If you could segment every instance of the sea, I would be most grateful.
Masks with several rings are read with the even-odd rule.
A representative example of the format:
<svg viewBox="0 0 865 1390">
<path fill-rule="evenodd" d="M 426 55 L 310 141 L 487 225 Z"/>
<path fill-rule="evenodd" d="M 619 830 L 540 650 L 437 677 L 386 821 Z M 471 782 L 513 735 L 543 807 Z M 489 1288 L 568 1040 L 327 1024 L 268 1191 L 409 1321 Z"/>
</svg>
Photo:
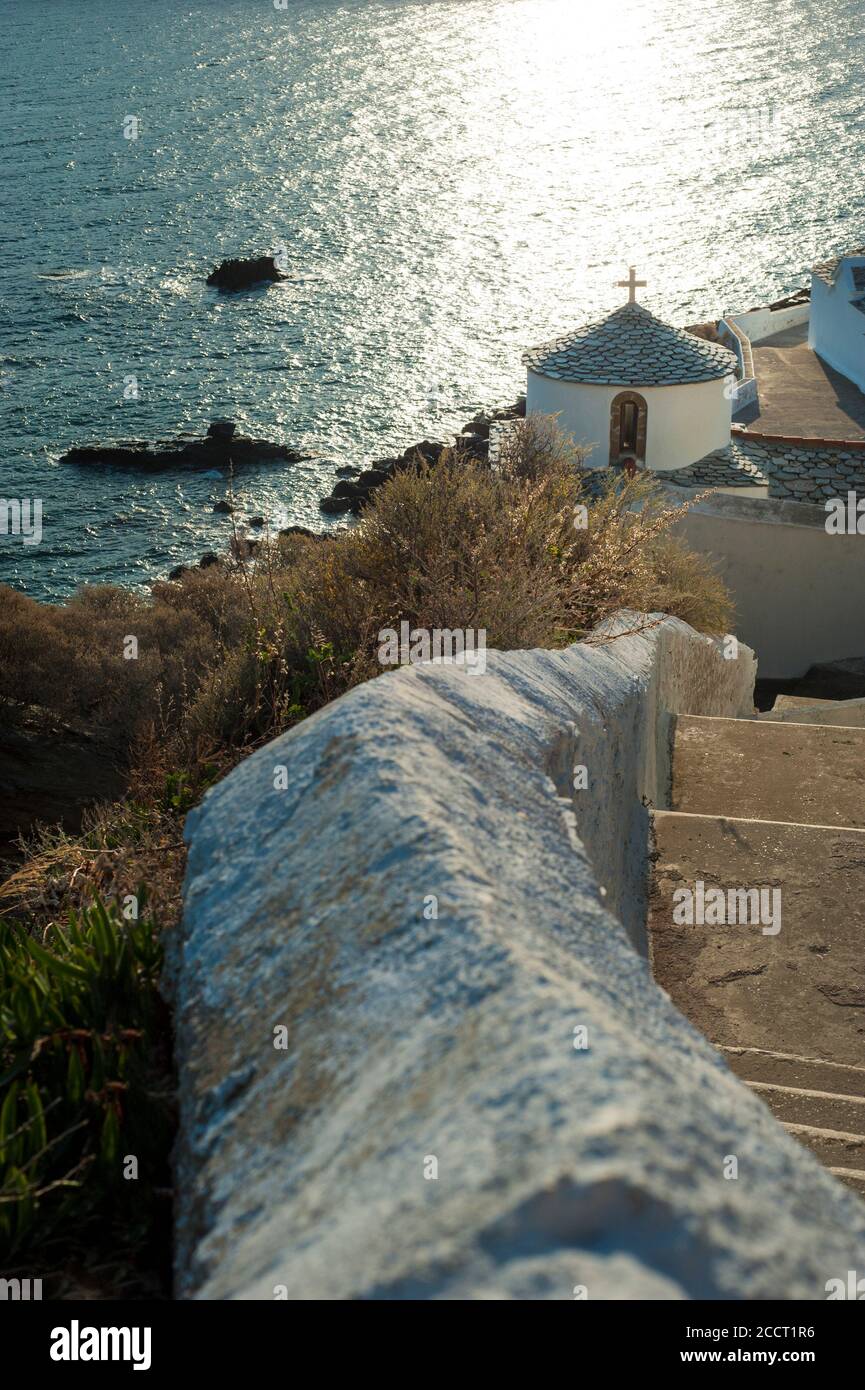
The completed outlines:
<svg viewBox="0 0 865 1390">
<path fill-rule="evenodd" d="M 42 600 L 61 601 L 80 585 L 111 582 L 144 589 L 176 565 L 228 546 L 232 528 L 262 514 L 270 527 L 343 525 L 317 509 L 341 464 L 365 465 L 423 438 L 446 438 L 480 408 L 510 403 L 524 386 L 523 350 L 614 308 L 627 297 L 618 284 L 635 265 L 643 304 L 677 325 L 768 302 L 807 283 L 810 264 L 865 242 L 865 28 L 861 0 L 188 0 L 0 0 L 4 80 L 0 89 L 0 498 L 40 507 L 41 537 L 17 535 L 11 521 L 0 535 L 0 581 Z M 231 480 L 216 471 L 151 475 L 59 463 L 68 447 L 112 440 L 167 440 L 204 431 L 215 417 L 309 454 L 305 462 L 254 465 Z M 233 297 L 207 287 L 206 276 L 225 256 L 277 254 L 288 279 Z M 231 486 L 236 517 L 213 512 Z"/>
</svg>

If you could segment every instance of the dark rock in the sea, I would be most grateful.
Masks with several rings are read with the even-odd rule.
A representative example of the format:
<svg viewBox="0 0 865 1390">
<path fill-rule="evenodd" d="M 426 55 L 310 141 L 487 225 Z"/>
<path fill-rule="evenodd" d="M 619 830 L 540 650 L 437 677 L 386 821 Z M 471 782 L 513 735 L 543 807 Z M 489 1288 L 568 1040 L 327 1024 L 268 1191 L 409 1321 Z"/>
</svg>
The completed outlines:
<svg viewBox="0 0 865 1390">
<path fill-rule="evenodd" d="M 281 528 L 278 533 L 280 537 L 294 535 L 316 540 L 324 538 L 322 534 L 315 532 L 308 528 L 300 525 L 292 525 L 285 528 Z"/>
<path fill-rule="evenodd" d="M 489 456 L 489 439 L 478 435 L 464 435 L 460 441 L 460 450 L 463 456 L 467 456 L 485 462 Z"/>
<path fill-rule="evenodd" d="M 389 480 L 391 474 L 380 469 L 373 468 L 360 473 L 350 479 L 344 478 L 336 483 L 330 497 L 321 499 L 320 506 L 323 511 L 337 513 L 350 510 L 357 515 L 367 503 L 372 492 Z"/>
<path fill-rule="evenodd" d="M 335 470 L 337 477 L 343 479 L 357 477 L 362 471 L 359 467 L 352 465 L 347 465 L 339 467 Z"/>
<path fill-rule="evenodd" d="M 348 527 L 335 528 L 329 531 L 317 532 L 300 525 L 293 525 L 279 530 L 279 536 L 298 536 L 318 542 L 330 541 L 347 532 Z"/>
<path fill-rule="evenodd" d="M 265 440 L 227 433 L 221 429 L 222 425 L 234 427 L 232 422 L 212 422 L 206 437 L 151 445 L 143 443 L 120 444 L 114 443 L 73 448 L 60 458 L 61 463 L 123 467 L 132 467 L 147 472 L 176 468 L 202 468 L 223 470 L 240 465 L 268 461 L 297 462 L 309 457 L 285 446 Z M 220 427 L 219 432 L 214 432 L 214 425 Z"/>
<path fill-rule="evenodd" d="M 201 556 L 199 563 L 199 567 L 203 569 L 218 565 L 222 563 L 220 556 L 214 552 L 207 552 Z"/>
<path fill-rule="evenodd" d="M 359 494 L 358 486 L 355 482 L 347 480 L 341 480 L 335 484 L 331 495 L 335 498 L 342 498 L 355 499 Z"/>
<path fill-rule="evenodd" d="M 461 432 L 462 436 L 475 436 L 488 441 L 491 427 L 494 423 L 523 418 L 526 411 L 526 401 L 525 396 L 521 394 L 512 405 L 489 411 L 480 411 L 470 420 L 466 424 Z"/>
<path fill-rule="evenodd" d="M 242 560 L 254 557 L 261 547 L 261 541 L 241 534 L 235 534 L 231 538 L 229 547 L 232 555 L 237 559 Z"/>
<path fill-rule="evenodd" d="M 408 448 L 402 456 L 403 461 L 414 462 L 419 458 L 430 465 L 438 462 L 445 447 L 441 442 L 424 440 Z"/>
<path fill-rule="evenodd" d="M 512 405 L 494 410 L 486 416 L 491 422 L 505 421 L 525 417 L 526 409 L 526 400 L 525 395 L 520 395 Z M 466 428 L 474 432 L 478 416 Z"/>
<path fill-rule="evenodd" d="M 401 471 L 410 470 L 418 471 L 426 466 L 433 466 L 438 463 L 446 446 L 439 442 L 425 440 L 412 445 L 404 451 L 402 455 L 395 459 L 379 461 L 372 466 L 383 471 L 387 471 L 391 475 Z"/>
<path fill-rule="evenodd" d="M 273 256 L 263 256 L 255 258 L 241 258 L 224 260 L 207 278 L 207 284 L 218 288 L 223 291 L 233 292 L 249 288 L 264 282 L 282 281 L 288 278 L 277 268 Z"/>
<path fill-rule="evenodd" d="M 236 423 L 233 421 L 222 419 L 212 421 L 208 428 L 207 435 L 212 438 L 232 438 L 236 432 Z"/>
<path fill-rule="evenodd" d="M 181 564 L 176 566 L 169 572 L 168 577 L 169 581 L 179 581 L 188 571 L 188 566 Z"/>
<path fill-rule="evenodd" d="M 235 510 L 234 504 L 224 499 L 220 499 L 213 505 L 213 513 L 232 514 Z"/>
<path fill-rule="evenodd" d="M 256 528 L 262 528 L 266 525 L 266 520 L 264 516 L 257 515 L 249 518 L 249 526 Z"/>
<path fill-rule="evenodd" d="M 390 480 L 390 474 L 382 470 L 373 468 L 360 473 L 356 480 L 356 486 L 369 490 L 379 487 Z"/>
<path fill-rule="evenodd" d="M 346 512 L 352 509 L 353 502 L 351 497 L 339 496 L 332 495 L 321 498 L 319 504 L 321 510 L 326 513 L 337 514 Z"/>
</svg>

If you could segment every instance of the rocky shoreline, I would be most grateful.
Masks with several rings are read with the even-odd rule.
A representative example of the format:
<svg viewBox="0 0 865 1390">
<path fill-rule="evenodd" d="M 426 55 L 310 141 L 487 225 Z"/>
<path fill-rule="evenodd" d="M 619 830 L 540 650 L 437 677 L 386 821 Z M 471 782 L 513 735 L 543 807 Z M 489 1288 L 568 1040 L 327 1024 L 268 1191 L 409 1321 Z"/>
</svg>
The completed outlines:
<svg viewBox="0 0 865 1390">
<path fill-rule="evenodd" d="M 319 508 L 325 515 L 360 514 L 375 490 L 402 470 L 437 464 L 448 445 L 438 441 L 423 440 L 410 446 L 400 455 L 376 460 L 366 469 L 351 465 L 343 465 L 335 469 L 338 480 L 330 494 L 320 499 Z M 463 428 L 456 440 L 465 456 L 485 461 L 489 455 L 490 430 L 496 423 L 525 417 L 525 396 L 520 396 L 512 405 L 489 412 L 478 412 Z M 232 537 L 231 552 L 234 558 L 243 560 L 254 557 L 261 544 L 259 539 L 239 533 Z M 292 525 L 278 530 L 278 536 L 300 535 L 313 540 L 326 541 L 338 536 L 342 528 L 318 532 L 301 525 Z M 224 563 L 228 557 L 209 550 L 200 557 L 197 568 L 206 568 Z M 169 581 L 177 581 L 194 566 L 179 564 L 168 573 Z M 249 523 L 259 529 L 265 525 L 264 517 L 253 517 Z M 215 509 L 231 513 L 232 505 L 217 503 Z"/>
<path fill-rule="evenodd" d="M 331 493 L 320 500 L 320 509 L 326 514 L 361 513 L 372 493 L 400 471 L 419 466 L 436 464 L 447 446 L 439 441 L 423 440 L 408 447 L 401 455 L 375 460 L 366 471 L 346 465 L 336 470 L 339 478 Z M 521 395 L 513 405 L 490 412 L 479 412 L 464 426 L 457 439 L 464 456 L 486 461 L 489 455 L 489 440 L 491 428 L 495 423 L 525 417 L 525 397 Z"/>
</svg>

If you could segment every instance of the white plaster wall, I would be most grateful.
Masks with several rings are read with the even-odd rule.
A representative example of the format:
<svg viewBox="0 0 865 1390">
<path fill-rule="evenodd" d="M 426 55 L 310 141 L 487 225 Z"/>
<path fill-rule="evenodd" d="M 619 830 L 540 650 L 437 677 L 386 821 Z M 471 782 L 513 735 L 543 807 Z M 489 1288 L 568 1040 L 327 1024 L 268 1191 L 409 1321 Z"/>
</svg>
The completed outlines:
<svg viewBox="0 0 865 1390">
<path fill-rule="evenodd" d="M 749 311 L 725 315 L 726 319 L 735 323 L 750 339 L 752 344 L 763 340 L 787 328 L 807 323 L 809 319 L 810 307 L 807 303 L 773 311 L 766 307 L 757 308 Z"/>
<path fill-rule="evenodd" d="M 828 535 L 825 530 L 826 512 L 819 506 L 789 501 L 720 494 L 690 509 L 680 527 L 691 548 L 713 557 L 737 605 L 735 633 L 756 652 L 761 676 L 769 678 L 797 677 L 815 663 L 865 655 L 865 535 Z"/>
<path fill-rule="evenodd" d="M 587 385 L 560 381 L 540 375 L 529 369 L 527 373 L 527 413 L 557 415 L 560 428 L 578 444 L 592 447 L 588 462 L 591 467 L 605 467 L 609 462 L 610 411 L 613 399 L 624 389 L 633 389 L 646 399 L 648 410 L 646 453 L 646 466 L 660 471 L 686 466 L 729 444 L 733 392 L 736 384 L 733 375 L 716 381 L 668 387 L 632 387 Z"/>
<path fill-rule="evenodd" d="M 732 387 L 731 400 L 731 412 L 735 414 L 758 400 L 758 386 L 754 372 L 753 357 L 750 340 L 741 327 L 731 319 L 720 319 L 717 328 L 732 340 L 732 348 L 735 352 L 739 366 L 739 375 Z"/>
<path fill-rule="evenodd" d="M 751 377 L 735 384 L 732 391 L 731 404 L 732 413 L 737 413 L 758 400 L 758 385 L 756 377 Z"/>
<path fill-rule="evenodd" d="M 593 467 L 605 467 L 609 461 L 610 412 L 612 401 L 622 388 L 559 382 L 528 369 L 526 405 L 527 414 L 555 415 L 563 432 L 571 436 L 575 443 L 589 451 L 588 464 Z"/>
<path fill-rule="evenodd" d="M 845 264 L 834 287 L 829 286 L 817 276 L 812 276 L 812 304 L 809 333 L 809 346 L 815 351 L 832 367 L 865 391 L 865 315 L 851 306 L 850 299 L 855 293 L 849 266 Z M 850 264 L 865 264 L 864 258 Z"/>
</svg>

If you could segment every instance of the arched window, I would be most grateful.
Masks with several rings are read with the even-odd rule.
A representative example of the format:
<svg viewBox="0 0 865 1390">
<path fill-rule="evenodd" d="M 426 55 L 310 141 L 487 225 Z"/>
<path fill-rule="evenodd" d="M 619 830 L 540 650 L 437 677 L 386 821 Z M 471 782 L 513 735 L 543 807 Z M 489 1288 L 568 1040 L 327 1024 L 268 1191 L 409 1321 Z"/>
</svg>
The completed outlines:
<svg viewBox="0 0 865 1390">
<path fill-rule="evenodd" d="M 645 462 L 647 415 L 647 404 L 644 398 L 635 392 L 625 391 L 616 396 L 611 405 L 610 445 L 609 458 L 611 466 L 616 464 L 623 458 L 632 457 Z"/>
</svg>

